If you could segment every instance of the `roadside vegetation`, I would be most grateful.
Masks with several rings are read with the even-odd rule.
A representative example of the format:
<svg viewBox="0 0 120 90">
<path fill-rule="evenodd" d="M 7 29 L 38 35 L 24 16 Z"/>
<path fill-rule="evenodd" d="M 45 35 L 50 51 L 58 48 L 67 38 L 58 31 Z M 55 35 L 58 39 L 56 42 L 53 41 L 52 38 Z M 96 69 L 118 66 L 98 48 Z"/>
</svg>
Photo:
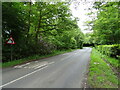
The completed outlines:
<svg viewBox="0 0 120 90">
<path fill-rule="evenodd" d="M 38 55 L 30 56 L 29 57 L 17 60 L 15 60 L 3 63 L 0 63 L 0 67 L 4 68 L 17 65 L 25 63 L 32 61 L 39 60 L 45 58 L 46 58 L 57 55 L 69 52 L 76 50 L 77 49 L 70 49 L 66 50 L 58 51 L 58 50 L 53 52 L 53 53 L 46 55 L 40 55 L 42 56 Z"/>
<path fill-rule="evenodd" d="M 90 87 L 95 88 L 118 88 L 118 78 L 114 71 L 112 69 L 109 63 L 105 62 L 102 58 L 102 56 L 101 58 L 102 54 L 94 48 L 93 48 L 91 56 L 91 60 L 89 69 L 88 82 L 90 86 Z M 116 65 L 114 65 L 118 67 L 118 60 L 114 59 L 110 59 L 108 58 L 106 59 L 110 62 L 115 62 Z"/>
<path fill-rule="evenodd" d="M 91 54 L 91 59 L 88 78 L 88 82 L 92 88 L 118 88 L 118 76 L 119 72 L 120 48 L 120 24 L 119 26 L 120 19 L 118 19 L 119 15 L 119 9 L 120 2 L 94 2 L 93 8 L 98 12 L 91 12 L 87 14 L 91 17 L 96 13 L 97 17 L 86 22 L 86 23 L 90 28 L 94 32 L 90 33 L 83 34 L 77 24 L 77 22 L 78 18 L 73 17 L 70 9 L 69 8 L 71 2 L 34 2 L 36 3 L 28 2 L 3 2 L 2 5 L 2 62 L 0 66 L 7 67 L 12 66 L 39 59 L 60 54 L 71 51 L 77 49 L 82 49 L 84 45 L 85 46 L 90 46 L 94 47 Z M 6 42 L 9 38 L 11 35 L 16 43 L 16 44 L 12 45 L 6 44 Z M 11 49 L 12 51 L 12 61 L 11 58 Z"/>
<path fill-rule="evenodd" d="M 13 65 L 29 60 L 36 58 L 37 59 L 43 57 L 50 56 L 58 53 L 62 53 L 65 51 L 69 51 L 69 49 L 75 49 L 79 48 L 79 49 L 83 47 L 84 35 L 80 30 L 80 29 L 77 24 L 77 18 L 73 17 L 70 9 L 69 8 L 70 3 L 64 2 L 34 2 L 36 3 L 28 2 L 3 2 L 2 5 L 2 60 L 3 66 L 9 66 Z M 11 35 L 16 43 L 17 44 L 12 45 L 6 44 L 6 42 L 10 37 Z M 12 49 L 12 61 L 11 58 L 11 47 Z"/>
<path fill-rule="evenodd" d="M 94 46 L 94 47 L 91 54 L 91 59 L 89 69 L 88 80 L 88 84 L 93 88 L 118 88 L 118 83 L 120 82 L 119 78 L 119 74 L 120 70 L 119 71 L 120 51 L 120 29 L 119 25 L 120 19 L 118 19 L 119 15 L 119 11 L 118 10 L 120 2 L 94 2 L 93 8 L 97 10 L 97 18 L 95 18 L 91 21 L 88 21 L 86 22 L 88 26 L 92 26 L 92 28 L 93 32 L 85 35 L 86 39 L 86 43 L 91 45 Z M 90 16 L 95 13 L 93 12 L 87 14 Z"/>
<path fill-rule="evenodd" d="M 119 69 L 118 70 L 119 65 L 120 55 L 120 44 L 116 44 L 114 45 L 100 45 L 96 47 L 96 51 L 97 49 L 101 54 L 101 58 L 104 60 L 108 63 L 118 71 Z"/>
</svg>

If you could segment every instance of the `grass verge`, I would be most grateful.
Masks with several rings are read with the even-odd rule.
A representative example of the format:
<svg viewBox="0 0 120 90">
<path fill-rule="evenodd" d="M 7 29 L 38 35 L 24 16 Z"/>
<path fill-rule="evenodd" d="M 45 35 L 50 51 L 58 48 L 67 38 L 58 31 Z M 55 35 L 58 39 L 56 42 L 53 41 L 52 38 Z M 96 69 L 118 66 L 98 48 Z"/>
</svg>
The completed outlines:
<svg viewBox="0 0 120 90">
<path fill-rule="evenodd" d="M 112 66 L 117 69 L 118 69 L 119 64 L 119 60 L 115 58 L 109 57 L 105 55 L 101 55 L 101 56 L 105 61 L 106 59 L 106 63 L 107 62 Z"/>
<path fill-rule="evenodd" d="M 101 54 L 96 50 L 93 48 L 91 56 L 91 60 L 90 65 L 88 77 L 88 82 L 92 88 L 118 88 L 118 78 L 117 77 L 110 67 L 109 64 L 108 64 L 101 58 Z"/>
<path fill-rule="evenodd" d="M 2 63 L 0 63 L 0 67 L 4 68 L 13 66 L 21 64 L 32 61 L 41 59 L 46 58 L 48 57 L 57 55 L 69 52 L 76 50 L 77 49 L 70 49 L 68 50 L 63 50 L 61 51 L 57 50 L 50 54 L 46 55 L 41 55 L 43 56 L 37 55 L 32 56 L 25 58 L 21 59 L 8 62 Z"/>
</svg>

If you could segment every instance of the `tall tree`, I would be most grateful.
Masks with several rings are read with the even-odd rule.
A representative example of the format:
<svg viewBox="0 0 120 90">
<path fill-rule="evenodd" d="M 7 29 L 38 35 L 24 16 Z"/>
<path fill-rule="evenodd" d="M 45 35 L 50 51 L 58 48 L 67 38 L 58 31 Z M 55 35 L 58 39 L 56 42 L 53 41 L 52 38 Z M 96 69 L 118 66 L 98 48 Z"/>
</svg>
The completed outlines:
<svg viewBox="0 0 120 90">
<path fill-rule="evenodd" d="M 38 55 L 49 54 L 53 52 L 51 51 L 58 50 L 76 48 L 82 48 L 83 39 L 83 35 L 77 25 L 76 20 L 71 18 L 72 16 L 71 12 L 69 8 L 69 3 L 61 2 L 34 2 L 36 3 L 28 2 L 13 2 L 9 3 L 5 2 L 2 4 L 3 8 L 2 12 L 3 22 L 3 29 L 2 27 L 3 35 L 3 60 L 5 61 L 9 61 L 10 53 L 10 48 L 9 50 L 10 45 L 6 45 L 5 43 L 11 34 L 15 40 L 16 44 L 13 48 L 14 52 L 13 55 L 13 59 L 17 59 L 27 57 L 33 55 Z"/>
<path fill-rule="evenodd" d="M 120 36 L 120 29 L 119 24 L 120 20 L 118 19 L 119 11 L 119 5 L 120 3 L 118 2 L 105 2 L 107 3 L 103 2 L 105 3 L 96 2 L 94 6 L 97 10 L 98 8 L 98 13 L 97 18 L 94 22 L 93 28 L 95 37 L 96 37 L 96 41 L 100 43 L 98 44 L 113 44 L 120 43 L 120 38 L 119 40 Z"/>
</svg>

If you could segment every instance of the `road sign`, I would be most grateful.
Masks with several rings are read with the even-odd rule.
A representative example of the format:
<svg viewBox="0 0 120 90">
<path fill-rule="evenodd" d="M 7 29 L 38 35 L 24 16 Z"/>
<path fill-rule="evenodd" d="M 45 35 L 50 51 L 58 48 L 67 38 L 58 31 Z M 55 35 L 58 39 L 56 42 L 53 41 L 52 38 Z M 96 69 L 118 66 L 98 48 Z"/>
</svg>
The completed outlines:
<svg viewBox="0 0 120 90">
<path fill-rule="evenodd" d="M 12 45 L 15 44 L 16 44 L 13 38 L 12 37 L 11 35 L 10 37 L 7 41 L 6 44 L 11 44 L 11 62 L 12 60 Z"/>
<path fill-rule="evenodd" d="M 11 35 L 10 37 L 6 43 L 9 44 L 16 44 L 14 41 L 14 40 Z"/>
</svg>

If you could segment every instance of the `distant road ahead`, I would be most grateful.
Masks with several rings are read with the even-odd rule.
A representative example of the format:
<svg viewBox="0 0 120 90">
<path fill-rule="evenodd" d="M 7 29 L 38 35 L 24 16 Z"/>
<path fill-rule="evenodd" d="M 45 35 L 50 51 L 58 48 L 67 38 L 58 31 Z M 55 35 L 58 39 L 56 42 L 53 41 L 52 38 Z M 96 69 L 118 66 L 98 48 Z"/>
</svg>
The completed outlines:
<svg viewBox="0 0 120 90">
<path fill-rule="evenodd" d="M 5 88 L 81 88 L 82 86 L 83 80 L 86 73 L 90 58 L 90 54 L 92 49 L 87 47 L 85 48 L 76 50 L 72 52 L 67 53 L 55 56 L 43 59 L 36 61 L 35 61 L 21 65 L 16 66 L 9 68 L 3 69 L 2 78 L 3 78 L 2 83 L 3 83 L 2 87 Z"/>
</svg>

